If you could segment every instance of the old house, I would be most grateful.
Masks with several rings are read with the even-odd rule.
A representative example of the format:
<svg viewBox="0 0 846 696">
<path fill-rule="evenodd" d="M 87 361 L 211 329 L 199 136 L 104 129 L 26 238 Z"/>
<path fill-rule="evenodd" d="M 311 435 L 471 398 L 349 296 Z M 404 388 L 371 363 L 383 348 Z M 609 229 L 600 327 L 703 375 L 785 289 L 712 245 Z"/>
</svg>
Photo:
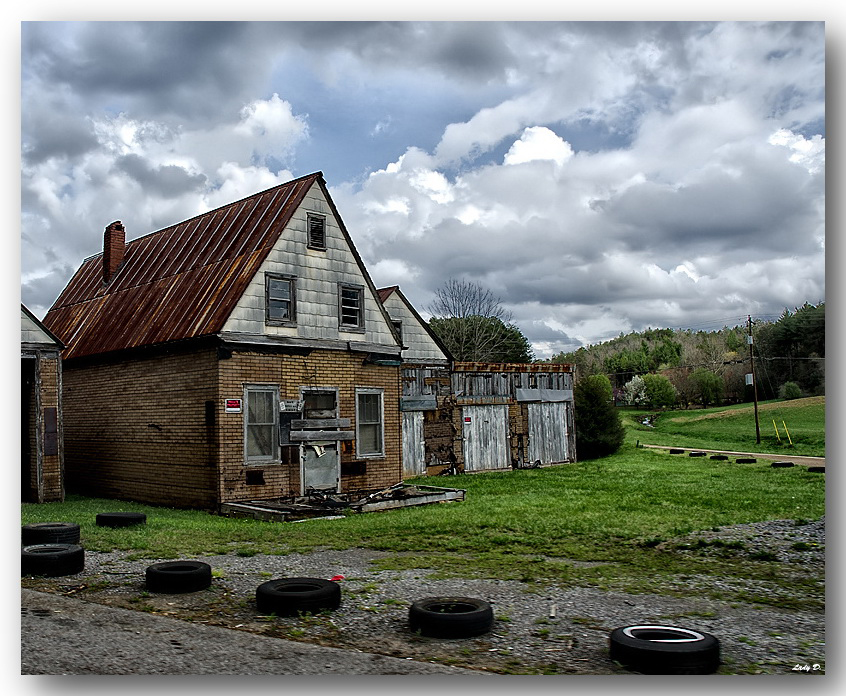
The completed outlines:
<svg viewBox="0 0 846 696">
<path fill-rule="evenodd" d="M 64 500 L 63 443 L 62 420 L 62 373 L 61 350 L 65 345 L 41 323 L 25 306 L 21 303 L 21 396 L 22 400 L 21 433 L 21 501 L 38 503 Z"/>
<path fill-rule="evenodd" d="M 445 471 L 471 472 L 571 462 L 576 461 L 573 396 L 574 376 L 572 364 L 518 364 L 453 362 L 448 351 L 396 286 L 379 290 L 380 297 L 403 340 L 402 391 L 403 472 L 405 477 L 439 474 Z"/>
<path fill-rule="evenodd" d="M 383 488 L 401 481 L 400 384 L 401 347 L 398 334 L 332 201 L 321 173 L 314 173 L 128 242 L 119 221 L 106 227 L 103 252 L 85 260 L 46 316 L 43 324 L 64 342 L 65 463 L 68 488 L 89 494 L 188 507 L 216 509 L 224 503 L 304 494 L 313 489 L 340 492 Z"/>
</svg>

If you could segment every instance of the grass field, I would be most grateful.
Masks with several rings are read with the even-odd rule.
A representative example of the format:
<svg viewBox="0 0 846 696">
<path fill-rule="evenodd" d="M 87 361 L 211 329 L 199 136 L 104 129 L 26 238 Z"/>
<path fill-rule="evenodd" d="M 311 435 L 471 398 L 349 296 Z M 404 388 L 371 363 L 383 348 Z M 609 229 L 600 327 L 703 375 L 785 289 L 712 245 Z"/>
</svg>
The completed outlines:
<svg viewBox="0 0 846 696">
<path fill-rule="evenodd" d="M 22 504 L 22 523 L 49 521 L 80 522 L 85 549 L 106 551 L 119 548 L 142 558 L 183 557 L 202 554 L 236 553 L 246 557 L 258 553 L 282 554 L 319 548 L 369 548 L 395 552 L 379 563 L 385 568 L 429 568 L 441 574 L 559 582 L 633 591 L 650 591 L 660 580 L 680 576 L 724 576 L 797 586 L 804 607 L 823 604 L 820 588 L 773 563 L 707 558 L 659 549 L 660 542 L 694 531 L 769 519 L 811 520 L 824 514 L 825 478 L 801 468 L 773 469 L 766 464 L 746 465 L 702 459 L 694 461 L 625 444 L 620 452 L 604 459 L 535 470 L 521 470 L 418 480 L 425 483 L 466 489 L 466 501 L 347 516 L 338 520 L 315 520 L 299 524 L 284 524 L 225 518 L 202 512 L 160 508 L 110 500 L 70 497 L 65 503 Z M 124 530 L 96 527 L 95 513 L 129 509 L 148 513 L 148 525 Z M 754 601 L 769 602 L 766 591 Z"/>
<path fill-rule="evenodd" d="M 639 424 L 638 419 L 655 413 L 648 411 L 623 411 L 623 419 L 628 431 L 628 441 L 633 443 L 637 440 L 645 444 L 752 452 L 825 457 L 825 397 L 812 397 L 787 401 L 772 401 L 759 404 L 759 428 L 762 441 L 757 444 L 753 404 L 748 404 L 726 407 L 685 411 L 666 411 L 659 414 L 652 427 Z"/>
</svg>

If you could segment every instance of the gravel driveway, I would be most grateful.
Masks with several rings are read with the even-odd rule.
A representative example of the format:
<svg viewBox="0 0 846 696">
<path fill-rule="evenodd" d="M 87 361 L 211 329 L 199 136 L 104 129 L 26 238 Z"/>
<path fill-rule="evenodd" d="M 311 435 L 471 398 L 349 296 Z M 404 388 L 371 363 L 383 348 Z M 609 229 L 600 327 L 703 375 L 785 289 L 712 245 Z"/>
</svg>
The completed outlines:
<svg viewBox="0 0 846 696">
<path fill-rule="evenodd" d="M 708 592 L 714 589 L 715 579 L 682 578 L 688 591 L 683 597 L 623 593 L 551 584 L 538 586 L 510 580 L 439 578 L 422 569 L 397 571 L 376 570 L 371 562 L 391 554 L 356 548 L 342 551 L 326 550 L 305 554 L 243 557 L 233 554 L 198 558 L 211 564 L 215 575 L 210 589 L 179 595 L 153 594 L 145 591 L 144 570 L 156 559 L 128 560 L 126 552 L 87 553 L 84 573 L 60 578 L 23 578 L 24 587 L 204 625 L 225 627 L 252 634 L 359 651 L 423 663 L 453 666 L 503 674 L 628 674 L 608 657 L 608 633 L 617 626 L 639 623 L 678 625 L 711 633 L 721 641 L 722 674 L 820 674 L 825 672 L 825 616 L 821 610 L 791 609 L 709 599 Z M 820 584 L 824 583 L 825 518 L 802 526 L 790 521 L 739 525 L 674 541 L 679 552 L 726 548 L 712 542 L 717 537 L 725 542 L 743 540 L 745 553 L 770 553 L 772 562 L 785 563 L 818 575 Z M 407 628 L 408 605 L 418 598 L 443 595 L 481 597 L 492 603 L 496 618 L 492 632 L 473 639 L 425 639 Z M 343 601 L 339 610 L 316 616 L 285 618 L 260 616 L 255 607 L 255 587 L 271 578 L 300 576 L 328 578 L 342 574 Z"/>
</svg>

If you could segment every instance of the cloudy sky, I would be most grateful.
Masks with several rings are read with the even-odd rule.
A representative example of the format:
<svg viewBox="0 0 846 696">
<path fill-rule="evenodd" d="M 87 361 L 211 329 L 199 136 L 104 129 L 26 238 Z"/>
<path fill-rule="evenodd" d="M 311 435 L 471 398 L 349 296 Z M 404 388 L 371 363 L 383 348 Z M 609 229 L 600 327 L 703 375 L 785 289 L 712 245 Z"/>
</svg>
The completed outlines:
<svg viewBox="0 0 846 696">
<path fill-rule="evenodd" d="M 397 284 L 424 315 L 436 289 L 452 276 L 480 283 L 499 296 L 541 358 L 646 327 L 718 328 L 754 317 L 774 318 L 785 308 L 825 299 L 825 25 L 821 22 L 447 22 L 218 23 L 32 22 L 21 26 L 21 300 L 42 317 L 84 258 L 101 251 L 103 227 L 120 218 L 131 239 L 304 174 L 322 170 L 343 219 L 378 286 Z"/>
</svg>

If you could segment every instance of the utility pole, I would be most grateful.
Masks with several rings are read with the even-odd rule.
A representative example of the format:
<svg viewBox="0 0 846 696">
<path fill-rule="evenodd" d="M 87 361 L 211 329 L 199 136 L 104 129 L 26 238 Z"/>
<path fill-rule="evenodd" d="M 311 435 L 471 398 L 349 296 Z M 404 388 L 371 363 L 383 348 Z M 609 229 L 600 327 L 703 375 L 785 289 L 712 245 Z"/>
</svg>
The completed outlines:
<svg viewBox="0 0 846 696">
<path fill-rule="evenodd" d="M 755 373 L 753 353 L 753 345 L 752 324 L 751 315 L 748 315 L 748 334 L 747 341 L 749 346 L 751 371 L 753 390 L 756 433 L 756 443 L 760 444 L 761 440 L 760 435 L 758 408 L 757 383 Z"/>
</svg>

